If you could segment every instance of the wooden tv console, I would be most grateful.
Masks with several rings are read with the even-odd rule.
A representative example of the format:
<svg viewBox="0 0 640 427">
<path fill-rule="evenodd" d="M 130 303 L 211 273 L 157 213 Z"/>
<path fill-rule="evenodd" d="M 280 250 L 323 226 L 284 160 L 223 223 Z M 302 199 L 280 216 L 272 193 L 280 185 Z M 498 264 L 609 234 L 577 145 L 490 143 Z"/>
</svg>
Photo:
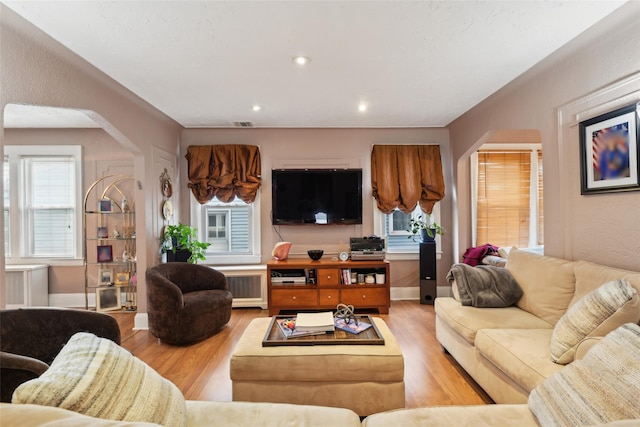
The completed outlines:
<svg viewBox="0 0 640 427">
<path fill-rule="evenodd" d="M 307 259 L 290 259 L 283 261 L 270 261 L 267 265 L 268 295 L 268 303 L 269 315 L 276 315 L 282 310 L 305 310 L 334 309 L 340 303 L 352 305 L 357 309 L 376 309 L 382 314 L 388 313 L 390 304 L 390 270 L 388 261 L 340 261 L 324 260 L 314 261 Z M 343 284 L 343 270 L 349 270 L 356 273 L 365 274 L 381 273 L 385 274 L 385 284 Z M 315 285 L 307 280 L 304 284 L 284 283 L 272 283 L 272 276 L 294 270 L 304 271 L 308 279 L 310 269 L 315 271 Z"/>
</svg>

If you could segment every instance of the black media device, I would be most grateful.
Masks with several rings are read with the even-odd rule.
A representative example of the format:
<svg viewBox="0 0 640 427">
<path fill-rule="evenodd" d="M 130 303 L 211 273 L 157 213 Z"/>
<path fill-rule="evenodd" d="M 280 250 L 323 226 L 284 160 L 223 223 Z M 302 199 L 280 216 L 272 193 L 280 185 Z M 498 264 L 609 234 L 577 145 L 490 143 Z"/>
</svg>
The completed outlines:
<svg viewBox="0 0 640 427">
<path fill-rule="evenodd" d="M 272 208 L 273 212 L 272 221 L 274 225 L 335 224 L 362 224 L 362 169 L 279 169 L 272 171 Z"/>
</svg>

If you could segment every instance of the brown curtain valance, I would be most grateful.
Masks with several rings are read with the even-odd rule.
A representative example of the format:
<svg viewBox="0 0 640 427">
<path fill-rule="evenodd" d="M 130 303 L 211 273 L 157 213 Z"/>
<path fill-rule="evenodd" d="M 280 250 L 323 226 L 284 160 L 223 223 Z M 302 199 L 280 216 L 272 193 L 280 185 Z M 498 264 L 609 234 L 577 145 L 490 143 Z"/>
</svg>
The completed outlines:
<svg viewBox="0 0 640 427">
<path fill-rule="evenodd" d="M 383 213 L 390 214 L 396 207 L 406 214 L 412 212 L 418 203 L 424 212 L 431 214 L 435 204 L 445 196 L 445 190 L 440 152 L 440 147 L 436 145 L 374 145 L 371 157 L 371 179 L 373 191 L 373 196 L 377 201 L 377 206 Z"/>
<path fill-rule="evenodd" d="M 247 203 L 252 203 L 255 199 L 261 183 L 261 163 L 260 152 L 258 146 L 226 144 L 228 145 L 189 146 L 187 152 L 189 187 L 199 203 L 204 204 L 216 197 L 224 203 L 232 202 L 236 196 Z"/>
</svg>

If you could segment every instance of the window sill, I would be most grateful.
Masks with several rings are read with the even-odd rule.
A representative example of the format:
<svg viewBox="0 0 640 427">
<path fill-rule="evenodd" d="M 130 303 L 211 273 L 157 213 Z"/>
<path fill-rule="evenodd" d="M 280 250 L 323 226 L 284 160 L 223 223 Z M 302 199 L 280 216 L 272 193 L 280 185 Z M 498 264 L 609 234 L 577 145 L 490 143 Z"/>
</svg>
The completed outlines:
<svg viewBox="0 0 640 427">
<path fill-rule="evenodd" d="M 260 264 L 262 261 L 262 256 L 258 254 L 259 255 L 220 255 L 214 256 L 212 255 L 207 257 L 206 260 L 199 262 L 201 264 L 213 266 L 218 265 L 251 265 Z"/>
<path fill-rule="evenodd" d="M 32 258 L 10 259 L 5 258 L 5 265 L 23 265 L 44 264 L 48 265 L 52 267 L 84 267 L 84 259 L 58 259 L 36 258 Z"/>
</svg>

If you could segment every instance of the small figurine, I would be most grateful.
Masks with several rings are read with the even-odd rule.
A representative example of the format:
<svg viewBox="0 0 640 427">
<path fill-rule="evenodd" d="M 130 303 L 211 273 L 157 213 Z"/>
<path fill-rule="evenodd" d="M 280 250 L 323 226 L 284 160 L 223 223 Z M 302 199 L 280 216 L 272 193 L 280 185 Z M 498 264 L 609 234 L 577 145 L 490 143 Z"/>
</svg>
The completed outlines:
<svg viewBox="0 0 640 427">
<path fill-rule="evenodd" d="M 115 226 L 114 229 L 112 232 L 112 238 L 114 238 L 116 239 L 121 237 L 120 233 Z"/>
<path fill-rule="evenodd" d="M 123 261 L 127 261 L 131 258 L 130 257 L 126 249 L 123 252 L 122 257 Z"/>
<path fill-rule="evenodd" d="M 121 206 L 122 212 L 129 212 L 129 208 L 127 199 L 125 198 L 127 197 L 123 197 Z"/>
</svg>

